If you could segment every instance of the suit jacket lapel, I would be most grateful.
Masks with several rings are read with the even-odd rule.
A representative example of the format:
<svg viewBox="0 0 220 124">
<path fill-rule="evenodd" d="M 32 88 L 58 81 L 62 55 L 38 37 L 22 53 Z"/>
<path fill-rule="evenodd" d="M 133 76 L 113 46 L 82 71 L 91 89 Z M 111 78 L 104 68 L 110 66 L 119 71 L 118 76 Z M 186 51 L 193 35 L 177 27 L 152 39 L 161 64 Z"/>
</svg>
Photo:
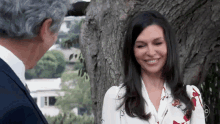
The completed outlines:
<svg viewBox="0 0 220 124">
<path fill-rule="evenodd" d="M 33 106 L 35 108 L 42 119 L 42 121 L 43 119 L 45 123 L 47 122 L 45 118 L 40 110 L 36 104 L 33 99 L 30 95 L 30 94 L 27 90 L 23 84 L 14 72 L 7 63 L 5 63 L 0 57 L 0 71 L 2 71 L 12 78 L 18 86 L 26 95 L 29 100 Z"/>
</svg>

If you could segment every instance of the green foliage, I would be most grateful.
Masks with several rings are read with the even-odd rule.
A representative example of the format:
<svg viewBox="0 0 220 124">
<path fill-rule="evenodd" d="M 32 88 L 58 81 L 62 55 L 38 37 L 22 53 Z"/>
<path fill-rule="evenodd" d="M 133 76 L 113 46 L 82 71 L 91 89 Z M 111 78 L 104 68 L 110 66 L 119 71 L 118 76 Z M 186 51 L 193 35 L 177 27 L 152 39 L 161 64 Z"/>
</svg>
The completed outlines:
<svg viewBox="0 0 220 124">
<path fill-rule="evenodd" d="M 80 52 L 79 59 L 75 64 L 73 69 L 78 71 L 70 72 L 64 72 L 61 76 L 62 83 L 61 84 L 62 88 L 61 90 L 65 92 L 65 95 L 56 97 L 57 101 L 56 100 L 55 106 L 59 108 L 64 115 L 60 115 L 56 117 L 47 117 L 48 121 L 48 122 L 55 123 L 61 123 L 65 124 L 66 123 L 71 124 L 69 123 L 78 124 L 90 124 L 94 123 L 93 119 L 95 118 L 87 116 L 92 114 L 92 104 L 90 88 L 89 76 L 88 76 L 84 59 L 81 53 Z M 75 46 L 79 46 L 78 41 L 79 37 L 79 33 L 76 32 L 80 30 L 80 28 L 83 21 L 82 19 L 75 27 L 72 25 L 70 30 L 71 34 L 69 34 L 68 38 L 64 39 L 62 39 L 61 46 L 64 48 L 69 48 L 75 45 Z M 66 114 L 69 116 L 64 117 L 65 113 L 71 113 L 71 110 L 76 107 L 85 109 L 86 111 L 83 116 L 77 116 L 73 114 Z M 69 58 L 70 60 L 74 57 L 77 58 L 77 55 L 71 54 Z"/>
<path fill-rule="evenodd" d="M 61 47 L 64 48 L 76 47 L 79 48 L 79 37 L 81 26 L 85 19 L 81 19 L 80 21 L 75 21 L 75 23 L 70 26 L 70 30 L 68 32 L 68 37 L 64 39 L 62 39 L 61 43 Z"/>
<path fill-rule="evenodd" d="M 64 49 L 71 48 L 67 46 L 69 45 L 65 42 L 69 39 L 68 38 L 65 38 L 61 39 L 60 45 L 62 49 Z"/>
<path fill-rule="evenodd" d="M 65 69 L 65 65 L 66 65 L 65 61 L 64 56 L 60 51 L 53 50 L 45 53 L 43 57 L 38 61 L 36 66 L 32 69 L 26 71 L 25 74 L 26 79 L 39 78 L 56 78 L 61 77 L 61 75 Z"/>
<path fill-rule="evenodd" d="M 25 73 L 25 78 L 28 79 L 33 79 L 31 78 L 37 77 L 36 69 L 29 69 L 31 70 L 27 70 Z"/>
<path fill-rule="evenodd" d="M 64 72 L 61 77 L 61 81 L 62 81 L 61 85 L 63 86 L 66 84 L 63 82 L 74 81 L 76 80 L 80 77 L 77 76 L 77 72 L 79 71 L 71 71 L 73 72 L 70 71 L 68 72 Z M 68 86 L 74 85 L 73 86 L 75 85 L 72 84 L 68 84 Z"/>
<path fill-rule="evenodd" d="M 82 68 L 79 69 L 79 71 L 78 75 L 82 76 L 81 77 L 85 74 L 86 75 L 88 75 L 86 68 L 86 65 L 85 60 L 82 56 L 82 53 L 80 53 L 79 58 L 81 64 L 83 64 Z M 86 76 L 86 80 L 88 77 L 89 76 Z"/>
<path fill-rule="evenodd" d="M 61 77 L 62 83 L 61 82 L 62 90 L 63 91 L 65 91 L 65 95 L 56 97 L 57 101 L 55 105 L 59 108 L 64 112 L 70 112 L 73 108 L 77 107 L 78 108 L 82 108 L 86 109 L 86 113 L 89 115 L 91 114 L 92 108 L 92 102 L 91 97 L 90 86 L 89 77 L 85 70 L 85 64 L 84 57 L 83 59 L 81 52 L 78 59 L 80 59 L 79 60 L 75 66 L 74 64 L 74 68 L 78 70 L 77 71 L 71 72 L 67 72 L 63 73 Z M 74 57 L 77 58 L 77 55 L 72 54 L 70 57 L 70 59 Z"/>
<path fill-rule="evenodd" d="M 219 123 L 220 121 L 219 117 L 220 111 L 220 96 L 219 92 L 220 88 L 220 63 L 214 63 L 216 64 L 212 64 L 210 68 L 207 76 L 205 80 L 201 85 L 202 90 L 201 90 L 203 102 L 208 106 L 210 110 L 210 114 L 208 115 L 206 119 L 206 123 L 210 124 L 214 122 L 217 123 Z M 205 109 L 207 109 L 206 107 Z"/>
<path fill-rule="evenodd" d="M 51 53 L 55 56 L 58 63 L 57 67 L 55 71 L 55 73 L 53 73 L 53 77 L 61 77 L 61 74 L 64 72 L 66 64 L 64 56 L 61 52 L 56 50 L 52 50 Z"/>
<path fill-rule="evenodd" d="M 92 103 L 91 98 L 90 85 L 88 75 L 84 75 L 83 77 L 79 77 L 77 74 L 77 72 L 71 72 L 73 73 L 64 72 L 61 78 L 62 82 L 62 91 L 65 91 L 65 95 L 56 97 L 57 101 L 55 104 L 58 108 L 59 108 L 64 112 L 70 112 L 73 108 L 77 107 L 78 108 L 84 108 L 87 110 L 87 114 L 90 115 L 92 110 Z M 70 81 L 69 83 L 67 82 Z"/>
<path fill-rule="evenodd" d="M 74 70 L 78 70 L 82 68 L 83 68 L 83 63 L 82 63 L 79 61 L 77 61 L 74 65 Z"/>
<path fill-rule="evenodd" d="M 79 20 L 81 21 L 75 20 L 74 19 L 74 23 L 70 26 L 70 31 L 69 29 L 68 33 L 80 34 L 80 31 L 82 23 L 84 20 L 84 19 Z"/>
<path fill-rule="evenodd" d="M 50 116 L 45 116 L 49 124 L 62 124 L 60 123 L 65 124 L 93 124 L 94 122 L 94 117 L 91 117 L 85 114 L 82 116 L 77 116 L 73 113 L 63 113 L 65 114 L 60 114 L 56 116 L 52 117 Z"/>
<path fill-rule="evenodd" d="M 85 60 L 82 56 L 82 52 L 81 54 L 80 52 L 78 60 L 74 65 L 74 70 L 79 70 L 78 75 L 78 76 L 82 76 L 81 77 L 85 74 L 87 74 L 86 65 Z M 69 60 L 70 60 L 75 56 L 76 59 L 78 55 L 76 54 L 72 54 L 69 56 Z M 88 77 L 87 75 L 86 80 Z"/>
<path fill-rule="evenodd" d="M 41 60 L 39 60 L 36 66 L 36 70 L 37 74 L 39 77 L 40 78 L 52 78 L 53 73 L 55 72 L 58 65 L 58 61 L 57 61 L 55 56 L 50 52 L 50 51 L 42 57 Z"/>
</svg>

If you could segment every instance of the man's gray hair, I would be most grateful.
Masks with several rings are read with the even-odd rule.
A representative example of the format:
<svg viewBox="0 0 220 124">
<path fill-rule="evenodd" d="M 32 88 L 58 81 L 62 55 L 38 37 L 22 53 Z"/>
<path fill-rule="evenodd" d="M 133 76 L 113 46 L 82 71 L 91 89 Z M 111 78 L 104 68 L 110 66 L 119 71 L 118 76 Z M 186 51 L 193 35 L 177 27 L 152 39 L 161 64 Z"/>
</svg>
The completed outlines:
<svg viewBox="0 0 220 124">
<path fill-rule="evenodd" d="M 67 12 L 71 7 L 70 1 L 68 0 L 0 0 L 0 37 L 7 38 L 20 39 L 18 40 L 25 39 L 31 39 L 37 36 L 39 33 L 40 28 L 45 20 L 50 18 L 52 19 L 52 23 L 50 29 L 53 33 L 57 33 L 59 30 L 65 16 Z"/>
</svg>

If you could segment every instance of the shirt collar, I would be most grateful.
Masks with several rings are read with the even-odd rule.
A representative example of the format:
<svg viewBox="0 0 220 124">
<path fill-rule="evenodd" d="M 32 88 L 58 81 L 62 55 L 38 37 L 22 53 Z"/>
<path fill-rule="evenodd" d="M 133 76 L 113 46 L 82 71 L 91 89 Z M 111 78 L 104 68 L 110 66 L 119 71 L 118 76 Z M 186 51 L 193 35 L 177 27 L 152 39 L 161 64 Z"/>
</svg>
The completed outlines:
<svg viewBox="0 0 220 124">
<path fill-rule="evenodd" d="M 167 86 L 167 82 L 165 80 L 162 92 L 161 97 L 162 100 L 167 98 L 171 98 L 172 96 L 171 95 L 171 91 L 168 85 Z M 146 89 L 143 79 L 141 78 L 142 89 L 142 93 L 144 100 L 145 98 L 146 104 L 147 106 L 152 106 L 151 103 L 151 102 L 148 95 L 148 91 Z M 150 105 L 149 104 L 150 102 Z"/>
<path fill-rule="evenodd" d="M 4 53 L 2 54 L 0 54 L 0 58 L 4 60 L 10 67 L 15 73 L 19 78 L 25 87 L 26 83 L 25 82 L 25 66 L 23 62 L 15 55 L 9 50 L 3 46 L 0 45 L 0 53 Z"/>
<path fill-rule="evenodd" d="M 163 89 L 162 91 L 160 103 L 158 113 L 156 110 L 153 104 L 150 100 L 149 95 L 148 97 L 148 93 L 145 86 L 143 79 L 141 77 L 142 87 L 142 93 L 143 97 L 146 102 L 146 106 L 145 106 L 146 111 L 150 112 L 154 118 L 158 121 L 162 117 L 164 112 L 165 112 L 167 108 L 166 107 L 167 105 L 166 98 L 168 98 L 170 97 L 167 97 L 170 89 L 168 87 L 165 80 L 164 84 Z M 148 121 L 151 123 L 153 123 L 153 120 L 151 119 Z M 163 99 L 165 100 L 162 100 Z"/>
</svg>

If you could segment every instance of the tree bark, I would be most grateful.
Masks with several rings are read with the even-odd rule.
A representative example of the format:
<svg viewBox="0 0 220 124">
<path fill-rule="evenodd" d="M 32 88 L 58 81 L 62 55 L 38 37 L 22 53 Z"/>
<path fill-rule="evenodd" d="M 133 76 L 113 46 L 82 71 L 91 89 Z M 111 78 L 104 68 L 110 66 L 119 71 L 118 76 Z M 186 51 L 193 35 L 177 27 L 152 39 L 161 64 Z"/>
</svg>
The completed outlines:
<svg viewBox="0 0 220 124">
<path fill-rule="evenodd" d="M 91 93 L 93 104 L 93 111 L 95 119 L 95 124 L 101 124 L 101 116 L 103 100 L 106 91 L 113 85 L 117 85 L 123 81 L 123 65 L 121 64 L 123 43 L 126 33 L 127 23 L 136 12 L 148 10 L 156 10 L 165 16 L 172 25 L 175 31 L 176 31 L 177 41 L 179 45 L 181 72 L 184 76 L 184 83 L 196 85 L 199 89 L 202 82 L 203 82 L 212 63 L 220 62 L 220 4 L 219 0 L 162 0 L 92 0 L 86 10 L 86 17 L 85 21 L 82 25 L 80 37 L 80 45 L 82 53 L 85 59 L 87 71 L 90 77 Z"/>
</svg>

